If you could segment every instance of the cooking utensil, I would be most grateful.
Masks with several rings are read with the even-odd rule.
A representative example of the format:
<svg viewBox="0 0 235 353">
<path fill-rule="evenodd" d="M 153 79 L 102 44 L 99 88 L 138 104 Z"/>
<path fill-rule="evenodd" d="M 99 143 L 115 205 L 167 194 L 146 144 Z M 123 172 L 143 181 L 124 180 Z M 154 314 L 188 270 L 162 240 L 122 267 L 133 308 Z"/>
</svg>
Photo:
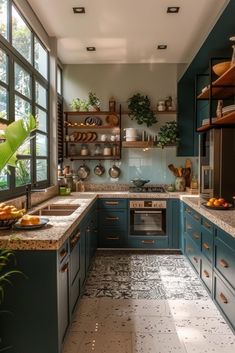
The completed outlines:
<svg viewBox="0 0 235 353">
<path fill-rule="evenodd" d="M 169 170 L 173 172 L 174 176 L 178 177 L 179 175 L 178 169 L 176 167 L 175 168 L 173 164 L 169 164 L 168 166 Z"/>
<path fill-rule="evenodd" d="M 85 165 L 85 163 L 79 167 L 78 170 L 78 175 L 80 178 L 80 179 L 84 180 L 88 177 L 90 173 L 90 169 L 89 167 Z"/>
<path fill-rule="evenodd" d="M 114 178 L 114 179 L 119 177 L 121 172 L 120 168 L 118 167 L 114 164 L 109 170 L 108 172 L 111 177 Z"/>
<path fill-rule="evenodd" d="M 141 187 L 147 183 L 151 181 L 150 180 L 146 180 L 138 178 L 131 180 L 131 182 L 137 187 Z"/>
<path fill-rule="evenodd" d="M 95 175 L 100 176 L 101 176 L 105 173 L 105 169 L 104 166 L 102 166 L 99 162 L 99 164 L 95 166 L 94 171 Z"/>
</svg>

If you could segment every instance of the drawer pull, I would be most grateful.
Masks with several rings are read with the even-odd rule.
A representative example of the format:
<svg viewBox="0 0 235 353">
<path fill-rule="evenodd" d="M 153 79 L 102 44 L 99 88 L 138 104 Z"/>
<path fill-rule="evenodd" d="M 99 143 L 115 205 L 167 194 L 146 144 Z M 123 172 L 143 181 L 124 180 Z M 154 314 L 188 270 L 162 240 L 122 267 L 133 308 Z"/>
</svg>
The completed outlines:
<svg viewBox="0 0 235 353">
<path fill-rule="evenodd" d="M 219 263 L 220 263 L 220 265 L 224 268 L 228 268 L 229 266 L 227 262 L 223 259 L 221 259 Z"/>
<path fill-rule="evenodd" d="M 77 235 L 73 237 L 70 241 L 70 245 L 73 247 L 76 245 L 80 238 L 80 233 L 81 232 L 77 233 Z"/>
<path fill-rule="evenodd" d="M 228 300 L 225 295 L 221 292 L 220 294 L 220 298 L 223 303 L 226 304 L 228 303 Z"/>
<path fill-rule="evenodd" d="M 61 268 L 61 272 L 64 273 L 68 270 L 68 263 L 67 263 Z"/>
<path fill-rule="evenodd" d="M 193 236 L 195 239 L 199 239 L 200 237 L 200 235 L 198 233 L 194 232 L 193 231 Z"/>
<path fill-rule="evenodd" d="M 192 252 L 194 250 L 190 247 L 189 246 L 186 250 L 188 251 L 186 252 Z"/>
<path fill-rule="evenodd" d="M 188 224 L 186 226 L 186 230 L 192 230 L 192 226 Z"/>
<path fill-rule="evenodd" d="M 210 277 L 208 272 L 205 270 L 203 272 L 205 276 L 205 277 L 209 278 Z"/>
<path fill-rule="evenodd" d="M 193 213 L 192 212 L 190 209 L 186 208 L 186 212 L 189 214 Z"/>
<path fill-rule="evenodd" d="M 153 244 L 156 242 L 153 240 L 142 240 L 141 242 L 144 244 Z"/>
<path fill-rule="evenodd" d="M 204 224 L 205 228 L 210 229 L 211 229 L 211 225 L 207 222 L 205 220 Z"/>
<path fill-rule="evenodd" d="M 198 222 L 200 219 L 201 218 L 197 215 L 194 215 L 194 217 Z"/>
<path fill-rule="evenodd" d="M 66 249 L 62 249 L 64 250 L 61 250 L 60 255 L 61 258 L 65 257 L 68 253 Z"/>
<path fill-rule="evenodd" d="M 105 238 L 108 240 L 118 240 L 121 238 L 118 236 L 109 236 Z"/>
<path fill-rule="evenodd" d="M 105 204 L 108 205 L 119 205 L 119 202 L 115 201 L 106 201 Z"/>
<path fill-rule="evenodd" d="M 193 259 L 197 264 L 198 262 L 198 257 L 197 259 L 194 255 Z"/>
<path fill-rule="evenodd" d="M 106 217 L 106 220 L 115 221 L 119 220 L 119 217 Z"/>
<path fill-rule="evenodd" d="M 208 244 L 207 243 L 203 243 L 202 245 L 204 249 L 209 250 L 210 248 Z"/>
</svg>

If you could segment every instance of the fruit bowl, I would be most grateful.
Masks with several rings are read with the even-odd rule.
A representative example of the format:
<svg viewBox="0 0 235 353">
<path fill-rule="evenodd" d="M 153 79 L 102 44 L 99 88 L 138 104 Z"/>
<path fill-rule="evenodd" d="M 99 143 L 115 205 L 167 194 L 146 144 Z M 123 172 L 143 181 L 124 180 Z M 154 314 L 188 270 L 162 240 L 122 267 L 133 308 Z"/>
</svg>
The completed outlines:
<svg viewBox="0 0 235 353">
<path fill-rule="evenodd" d="M 231 64 L 231 62 L 229 61 L 225 61 L 227 62 L 222 62 L 217 64 L 212 67 L 212 68 L 214 72 L 217 76 L 221 76 L 223 74 L 230 68 Z"/>
<path fill-rule="evenodd" d="M 14 218 L 16 219 L 2 220 L 0 220 L 0 230 L 10 229 L 18 220 L 18 218 Z"/>
<path fill-rule="evenodd" d="M 3 229 L 7 229 L 11 228 L 12 225 L 16 223 L 18 219 L 22 217 L 25 212 L 25 209 L 19 209 L 12 205 L 8 205 L 4 203 L 1 203 L 0 206 L 0 230 Z"/>
<path fill-rule="evenodd" d="M 212 206 L 207 205 L 207 203 L 203 203 L 202 205 L 209 209 L 216 210 L 228 210 L 233 208 L 233 205 L 231 203 L 227 203 L 227 205 L 226 206 L 220 205 L 221 206 L 216 206 L 212 205 Z"/>
</svg>

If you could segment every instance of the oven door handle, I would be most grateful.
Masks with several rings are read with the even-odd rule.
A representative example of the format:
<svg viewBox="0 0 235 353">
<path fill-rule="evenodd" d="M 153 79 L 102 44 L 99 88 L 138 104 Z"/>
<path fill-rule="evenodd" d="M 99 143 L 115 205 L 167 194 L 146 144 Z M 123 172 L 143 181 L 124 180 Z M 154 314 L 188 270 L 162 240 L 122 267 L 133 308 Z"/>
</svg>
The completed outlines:
<svg viewBox="0 0 235 353">
<path fill-rule="evenodd" d="M 140 211 L 134 210 L 134 213 L 137 214 L 144 214 L 142 213 L 147 214 L 145 213 L 154 214 L 161 214 L 162 212 L 162 210 L 154 211 L 144 210 Z"/>
</svg>

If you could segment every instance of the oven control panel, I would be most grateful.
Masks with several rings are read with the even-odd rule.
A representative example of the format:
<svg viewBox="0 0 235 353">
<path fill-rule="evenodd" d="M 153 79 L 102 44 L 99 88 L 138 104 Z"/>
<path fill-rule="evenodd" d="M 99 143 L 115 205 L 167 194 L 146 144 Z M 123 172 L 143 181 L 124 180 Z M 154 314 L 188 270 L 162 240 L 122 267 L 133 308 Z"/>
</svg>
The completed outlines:
<svg viewBox="0 0 235 353">
<path fill-rule="evenodd" d="M 142 208 L 150 208 L 161 209 L 165 209 L 166 207 L 166 201 L 158 200 L 131 200 L 130 203 L 130 207 L 131 209 Z"/>
</svg>

